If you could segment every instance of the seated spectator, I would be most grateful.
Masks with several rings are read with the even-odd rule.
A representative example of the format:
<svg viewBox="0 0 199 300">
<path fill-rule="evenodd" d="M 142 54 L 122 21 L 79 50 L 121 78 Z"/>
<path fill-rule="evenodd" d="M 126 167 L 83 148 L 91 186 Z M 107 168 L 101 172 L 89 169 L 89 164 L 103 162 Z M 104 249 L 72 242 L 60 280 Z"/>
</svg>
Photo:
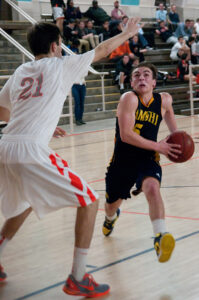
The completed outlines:
<svg viewBox="0 0 199 300">
<path fill-rule="evenodd" d="M 95 25 L 100 26 L 102 25 L 104 21 L 108 20 L 109 21 L 111 19 L 109 15 L 108 15 L 104 9 L 98 6 L 98 1 L 94 0 L 92 2 L 92 7 L 88 7 L 90 8 L 84 13 L 84 16 L 90 18 L 88 19 L 94 20 L 95 24 Z"/>
<path fill-rule="evenodd" d="M 128 16 L 124 15 L 121 20 L 121 26 L 123 30 L 126 26 L 128 22 L 129 18 Z"/>
<path fill-rule="evenodd" d="M 190 37 L 187 43 L 187 44 L 191 49 L 191 63 L 194 64 L 199 64 L 199 43 L 197 38 L 195 39 L 194 37 Z"/>
<path fill-rule="evenodd" d="M 76 29 L 75 31 L 75 20 L 73 19 L 69 19 L 68 24 L 64 26 L 63 33 L 64 38 L 66 45 L 71 44 L 72 40 L 76 38 L 77 40 L 78 36 L 78 33 Z"/>
<path fill-rule="evenodd" d="M 199 18 L 198 18 L 195 23 L 194 26 L 196 34 L 199 36 Z"/>
<path fill-rule="evenodd" d="M 122 32 L 122 30 L 121 21 L 113 21 L 115 22 L 111 22 L 109 23 L 110 37 L 111 37 L 115 36 Z"/>
<path fill-rule="evenodd" d="M 114 8 L 111 12 L 111 16 L 112 20 L 121 20 L 124 15 L 125 17 L 125 14 L 122 9 L 119 8 L 119 1 L 115 1 L 114 4 Z"/>
<path fill-rule="evenodd" d="M 174 31 L 174 35 L 178 38 L 179 36 L 183 36 L 185 40 L 189 40 L 188 39 L 192 34 L 192 30 L 190 28 L 190 20 L 188 19 L 186 19 L 185 22 L 179 23 L 175 32 Z"/>
<path fill-rule="evenodd" d="M 174 44 L 178 42 L 178 41 L 177 37 L 175 37 L 165 24 L 164 20 L 163 22 L 162 20 L 159 24 L 158 30 L 157 28 L 156 30 L 156 34 L 160 36 L 162 40 L 163 41 L 167 43 L 168 44 Z"/>
<path fill-rule="evenodd" d="M 155 40 L 154 33 L 152 31 L 145 33 L 144 32 L 142 28 L 143 28 L 144 24 L 144 23 L 140 24 L 139 23 L 139 27 L 140 27 L 138 32 L 138 36 L 140 44 L 141 44 L 142 48 L 146 48 L 148 50 L 152 50 L 155 46 Z"/>
<path fill-rule="evenodd" d="M 187 81 L 189 81 L 190 77 L 189 72 L 189 65 L 187 59 L 187 54 L 184 53 L 181 57 L 178 63 L 177 70 L 177 78 L 179 78 L 182 82 Z M 194 75 L 192 75 L 192 79 L 195 83 L 196 81 L 196 76 Z"/>
<path fill-rule="evenodd" d="M 70 51 L 72 51 L 77 54 L 79 54 L 80 41 L 77 39 L 73 39 L 71 43 L 71 44 L 68 45 L 68 48 L 72 50 Z"/>
<path fill-rule="evenodd" d="M 93 23 L 92 20 L 88 20 L 86 24 L 85 31 L 87 35 L 90 34 L 92 34 L 94 40 L 95 48 L 99 43 L 99 37 L 96 31 L 93 27 Z"/>
<path fill-rule="evenodd" d="M 90 50 L 90 45 L 93 48 L 95 48 L 95 43 L 94 38 L 92 33 L 88 34 L 86 32 L 85 26 L 85 22 L 83 21 L 79 21 L 77 26 L 78 36 L 78 37 L 80 41 L 80 53 L 82 53 L 82 47 L 85 47 L 86 52 Z"/>
<path fill-rule="evenodd" d="M 72 19 L 77 20 L 75 19 L 80 19 L 82 18 L 82 14 L 79 7 L 74 7 L 74 3 L 73 0 L 68 0 L 67 3 L 67 7 L 65 11 L 65 16 L 66 20 Z"/>
<path fill-rule="evenodd" d="M 169 28 L 172 32 L 176 30 L 177 26 L 180 22 L 179 16 L 177 12 L 176 14 L 176 5 L 172 4 L 171 7 L 171 9 L 168 15 L 168 18 Z"/>
<path fill-rule="evenodd" d="M 111 34 L 109 28 L 109 21 L 105 21 L 102 25 L 101 30 L 99 32 L 99 38 L 100 42 L 101 42 L 110 38 L 111 37 L 110 34 Z"/>
<path fill-rule="evenodd" d="M 144 54 L 142 53 L 147 52 L 147 49 L 141 49 L 141 47 L 139 43 L 138 35 L 136 35 L 132 37 L 129 42 L 129 46 L 131 51 L 135 56 L 139 58 L 139 62 L 145 61 L 144 60 Z"/>
<path fill-rule="evenodd" d="M 51 0 L 52 11 L 53 17 L 56 22 L 57 27 L 60 29 L 61 34 L 63 34 L 63 28 L 64 18 L 65 4 L 63 0 Z"/>
<path fill-rule="evenodd" d="M 155 15 L 156 19 L 156 22 L 159 24 L 160 21 L 165 21 L 166 23 L 167 17 L 167 12 L 164 8 L 164 4 L 162 3 L 160 3 L 159 6 L 159 8 L 156 12 L 156 17 Z"/>
<path fill-rule="evenodd" d="M 187 54 L 187 60 L 190 60 L 191 55 L 190 54 L 190 49 L 186 44 L 186 43 L 185 39 L 181 36 L 178 38 L 178 42 L 174 44 L 174 45 L 171 50 L 170 57 L 173 60 L 179 60 L 184 53 Z"/>
<path fill-rule="evenodd" d="M 114 62 L 115 62 L 119 61 L 121 57 L 125 54 L 127 55 L 128 53 L 129 58 L 133 60 L 135 56 L 131 51 L 129 45 L 129 41 L 125 41 L 124 43 L 117 48 L 110 54 L 109 59 Z"/>
<path fill-rule="evenodd" d="M 124 85 L 125 83 L 129 84 L 130 82 L 130 76 L 132 69 L 132 62 L 130 59 L 128 54 L 127 53 L 123 55 L 117 63 L 116 66 L 115 78 L 115 82 L 119 85 L 120 93 L 122 94 L 124 91 Z"/>
</svg>

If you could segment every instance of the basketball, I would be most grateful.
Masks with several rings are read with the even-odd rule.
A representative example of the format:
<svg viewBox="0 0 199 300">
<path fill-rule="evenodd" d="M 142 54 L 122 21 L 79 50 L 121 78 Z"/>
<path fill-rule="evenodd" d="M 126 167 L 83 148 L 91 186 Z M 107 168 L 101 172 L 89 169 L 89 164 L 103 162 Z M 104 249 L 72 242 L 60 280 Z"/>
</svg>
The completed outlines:
<svg viewBox="0 0 199 300">
<path fill-rule="evenodd" d="M 169 159 L 174 162 L 179 163 L 185 162 L 191 158 L 194 152 L 194 142 L 191 136 L 184 131 L 177 131 L 171 134 L 170 135 L 167 141 L 167 143 L 173 144 L 177 144 L 181 145 L 180 151 L 181 149 L 182 153 L 180 154 L 179 154 L 177 158 L 174 158 L 169 155 Z"/>
</svg>

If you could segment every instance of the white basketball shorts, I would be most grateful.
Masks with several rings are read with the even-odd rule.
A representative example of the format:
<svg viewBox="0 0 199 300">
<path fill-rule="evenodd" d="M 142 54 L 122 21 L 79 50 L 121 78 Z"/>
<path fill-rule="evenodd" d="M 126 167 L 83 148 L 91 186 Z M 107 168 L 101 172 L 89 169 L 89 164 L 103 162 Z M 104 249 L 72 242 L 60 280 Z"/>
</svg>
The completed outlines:
<svg viewBox="0 0 199 300">
<path fill-rule="evenodd" d="M 41 218 L 48 213 L 67 206 L 86 206 L 92 203 L 98 198 L 98 194 L 79 176 L 69 168 L 67 162 L 54 152 L 47 146 L 40 141 L 33 141 L 31 137 L 25 139 L 20 136 L 15 137 L 4 135 L 0 141 L 0 196 L 2 212 L 6 219 L 13 217 L 18 215 L 31 206 L 38 217 Z"/>
<path fill-rule="evenodd" d="M 63 19 L 64 19 L 64 15 L 63 10 L 61 7 L 53 7 L 52 10 L 54 20 Z"/>
</svg>

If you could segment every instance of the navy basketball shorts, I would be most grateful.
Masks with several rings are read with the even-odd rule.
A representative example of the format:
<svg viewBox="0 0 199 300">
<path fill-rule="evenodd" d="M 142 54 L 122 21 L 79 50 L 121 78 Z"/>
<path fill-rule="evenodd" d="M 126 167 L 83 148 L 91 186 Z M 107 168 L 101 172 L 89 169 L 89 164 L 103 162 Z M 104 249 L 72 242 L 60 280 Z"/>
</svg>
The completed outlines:
<svg viewBox="0 0 199 300">
<path fill-rule="evenodd" d="M 132 161 L 122 161 L 118 159 L 114 159 L 111 163 L 107 170 L 105 179 L 106 185 L 106 199 L 107 203 L 112 203 L 119 199 L 125 199 L 130 198 L 130 190 L 135 186 L 137 190 L 134 195 L 138 194 L 141 190 L 143 180 L 147 177 L 152 177 L 157 179 L 161 184 L 162 175 L 162 171 L 161 167 L 158 162 L 152 159 L 148 159 L 140 159 Z"/>
</svg>

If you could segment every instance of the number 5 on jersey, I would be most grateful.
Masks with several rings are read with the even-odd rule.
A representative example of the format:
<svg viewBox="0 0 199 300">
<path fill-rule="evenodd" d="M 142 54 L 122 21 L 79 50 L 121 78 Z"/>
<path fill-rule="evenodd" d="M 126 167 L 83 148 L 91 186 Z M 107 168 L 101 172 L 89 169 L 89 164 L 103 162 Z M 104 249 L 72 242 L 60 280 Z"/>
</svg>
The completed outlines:
<svg viewBox="0 0 199 300">
<path fill-rule="evenodd" d="M 138 123 L 136 124 L 135 125 L 133 131 L 137 133 L 139 136 L 140 134 L 140 132 L 143 126 L 143 124 Z"/>
</svg>

